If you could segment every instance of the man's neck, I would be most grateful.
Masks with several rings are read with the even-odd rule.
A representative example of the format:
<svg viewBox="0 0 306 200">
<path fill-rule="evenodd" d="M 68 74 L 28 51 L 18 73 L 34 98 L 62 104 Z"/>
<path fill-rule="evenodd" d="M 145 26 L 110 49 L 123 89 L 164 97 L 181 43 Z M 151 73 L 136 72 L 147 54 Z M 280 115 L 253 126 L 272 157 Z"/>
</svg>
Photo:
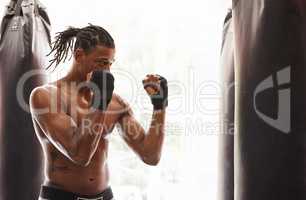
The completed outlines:
<svg viewBox="0 0 306 200">
<path fill-rule="evenodd" d="M 78 71 L 76 66 L 73 66 L 71 70 L 68 73 L 62 80 L 68 83 L 73 83 L 77 85 L 80 83 L 85 82 L 88 80 L 88 74 L 80 73 L 82 72 Z"/>
<path fill-rule="evenodd" d="M 63 85 L 66 89 L 73 90 L 78 90 L 78 94 L 82 95 L 84 94 L 88 94 L 90 91 L 90 89 L 86 87 L 81 87 L 80 83 L 85 83 L 89 78 L 89 74 L 83 74 L 78 71 L 76 66 L 74 66 L 73 65 L 72 70 L 69 71 L 67 75 L 60 80 L 59 81 L 61 85 L 62 87 Z"/>
</svg>

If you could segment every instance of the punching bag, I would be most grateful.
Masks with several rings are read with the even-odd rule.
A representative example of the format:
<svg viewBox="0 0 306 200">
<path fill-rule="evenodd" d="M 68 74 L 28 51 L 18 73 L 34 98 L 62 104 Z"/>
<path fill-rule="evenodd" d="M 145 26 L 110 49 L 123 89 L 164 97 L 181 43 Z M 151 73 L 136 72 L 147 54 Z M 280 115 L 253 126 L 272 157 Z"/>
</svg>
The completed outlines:
<svg viewBox="0 0 306 200">
<path fill-rule="evenodd" d="M 30 112 L 29 113 L 28 102 L 30 93 L 33 88 L 44 83 L 46 79 L 42 72 L 40 75 L 36 72 L 31 75 L 32 70 L 44 71 L 42 68 L 45 64 L 47 54 L 50 50 L 50 22 L 44 8 L 38 1 L 30 0 L 19 0 L 17 1 L 11 1 L 2 20 L 1 27 L 0 50 L 0 116 L 0 175 L 1 179 L 0 186 L 0 200 L 15 200 L 19 199 L 28 200 L 33 200 L 38 199 L 40 187 L 43 180 L 43 154 L 38 140 L 35 135 Z"/>
<path fill-rule="evenodd" d="M 221 54 L 221 66 L 222 76 L 221 78 L 223 86 L 222 98 L 221 107 L 221 123 L 222 131 L 220 135 L 219 142 L 220 147 L 219 152 L 219 156 L 220 160 L 219 164 L 220 168 L 219 170 L 218 199 L 221 200 L 234 200 L 234 107 L 235 103 L 234 66 L 234 48 L 232 16 L 232 12 L 230 9 L 225 19 L 223 31 L 223 40 Z"/>
<path fill-rule="evenodd" d="M 236 81 L 235 124 L 235 200 L 306 200 L 306 194 L 306 72 L 306 0 L 233 0 L 233 14 L 235 49 L 235 77 Z"/>
</svg>

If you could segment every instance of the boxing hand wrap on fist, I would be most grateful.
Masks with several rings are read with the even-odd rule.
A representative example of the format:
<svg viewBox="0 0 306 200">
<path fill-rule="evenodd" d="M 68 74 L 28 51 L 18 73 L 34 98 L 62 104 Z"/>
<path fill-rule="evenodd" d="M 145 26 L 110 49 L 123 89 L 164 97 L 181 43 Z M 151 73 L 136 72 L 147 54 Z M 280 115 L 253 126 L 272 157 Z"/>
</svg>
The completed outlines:
<svg viewBox="0 0 306 200">
<path fill-rule="evenodd" d="M 108 71 L 104 70 L 95 70 L 97 71 L 93 71 L 90 81 L 92 81 L 90 82 L 96 86 L 90 88 L 94 89 L 93 90 L 94 98 L 93 103 L 93 107 L 102 111 L 105 111 L 112 98 L 112 96 L 114 88 L 114 78 L 112 74 Z M 94 102 L 98 100 L 100 102 Z"/>
<path fill-rule="evenodd" d="M 153 104 L 153 109 L 156 110 L 160 110 L 166 108 L 168 105 L 168 89 L 167 80 L 163 77 L 157 74 L 155 75 L 147 75 L 146 79 L 143 80 L 144 89 L 146 90 L 149 95 L 151 99 L 151 103 Z"/>
</svg>

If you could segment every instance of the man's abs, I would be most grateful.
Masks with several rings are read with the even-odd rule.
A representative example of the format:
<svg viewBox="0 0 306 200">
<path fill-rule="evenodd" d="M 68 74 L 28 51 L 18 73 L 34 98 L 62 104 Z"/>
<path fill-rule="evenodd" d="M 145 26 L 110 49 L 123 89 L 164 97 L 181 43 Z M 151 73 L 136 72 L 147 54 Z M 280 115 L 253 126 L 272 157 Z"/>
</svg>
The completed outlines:
<svg viewBox="0 0 306 200">
<path fill-rule="evenodd" d="M 109 173 L 107 163 L 106 164 L 108 149 L 108 142 L 105 138 L 101 139 L 89 165 L 85 167 L 79 166 L 75 164 L 67 158 L 53 146 L 40 130 L 37 126 L 36 132 L 38 136 L 44 152 L 45 156 L 45 184 L 51 186 L 56 187 L 72 192 L 86 195 L 90 195 L 94 194 L 99 193 L 107 188 L 109 183 Z M 35 122 L 34 125 L 38 125 Z"/>
<path fill-rule="evenodd" d="M 95 171 L 90 169 L 84 170 L 72 170 L 68 173 L 69 169 L 66 169 L 62 171 L 58 170 L 57 172 L 49 173 L 46 178 L 44 185 L 59 188 L 67 191 L 84 195 L 94 195 L 103 191 L 109 186 L 108 184 L 109 178 L 107 164 L 99 171 Z"/>
</svg>

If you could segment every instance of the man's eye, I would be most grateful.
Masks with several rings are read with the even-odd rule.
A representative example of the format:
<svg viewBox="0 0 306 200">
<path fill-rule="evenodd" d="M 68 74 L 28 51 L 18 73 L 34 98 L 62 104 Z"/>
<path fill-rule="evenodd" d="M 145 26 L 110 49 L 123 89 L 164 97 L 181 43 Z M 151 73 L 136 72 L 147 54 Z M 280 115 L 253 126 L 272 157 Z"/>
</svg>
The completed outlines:
<svg viewBox="0 0 306 200">
<path fill-rule="evenodd" d="M 106 60 L 97 60 L 96 62 L 99 64 L 101 64 L 105 66 L 106 65 L 112 65 L 115 60 L 116 59 L 109 59 L 111 60 L 104 59 Z"/>
<path fill-rule="evenodd" d="M 96 61 L 100 64 L 107 65 L 111 63 L 108 61 Z"/>
</svg>

